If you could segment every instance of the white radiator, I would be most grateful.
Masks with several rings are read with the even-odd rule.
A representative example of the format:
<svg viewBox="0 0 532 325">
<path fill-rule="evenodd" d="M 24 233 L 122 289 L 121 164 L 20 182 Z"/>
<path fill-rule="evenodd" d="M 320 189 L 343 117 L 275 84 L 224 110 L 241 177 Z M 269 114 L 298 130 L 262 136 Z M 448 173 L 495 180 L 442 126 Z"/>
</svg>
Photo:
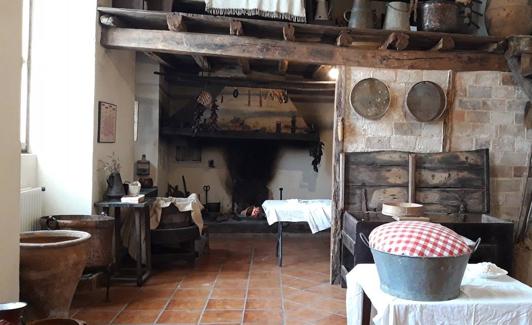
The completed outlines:
<svg viewBox="0 0 532 325">
<path fill-rule="evenodd" d="M 25 231 L 40 230 L 39 220 L 42 215 L 42 211 L 43 195 L 44 188 L 38 187 L 34 188 L 27 188 L 21 189 L 20 198 L 20 211 L 21 217 L 20 232 Z"/>
</svg>

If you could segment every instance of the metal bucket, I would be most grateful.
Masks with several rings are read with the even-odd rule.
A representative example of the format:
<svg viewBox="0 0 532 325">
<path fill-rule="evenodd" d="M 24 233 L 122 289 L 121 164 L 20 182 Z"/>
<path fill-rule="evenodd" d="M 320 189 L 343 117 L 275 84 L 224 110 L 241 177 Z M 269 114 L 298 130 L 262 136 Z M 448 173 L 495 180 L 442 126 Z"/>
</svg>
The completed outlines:
<svg viewBox="0 0 532 325">
<path fill-rule="evenodd" d="M 409 4 L 405 2 L 391 2 L 386 5 L 386 14 L 383 29 L 388 30 L 399 30 L 410 31 L 410 13 Z"/>
<path fill-rule="evenodd" d="M 369 245 L 368 239 L 364 234 L 360 233 L 360 237 L 363 243 L 370 248 L 376 265 L 380 280 L 380 286 L 382 291 L 396 297 L 409 300 L 420 301 L 442 301 L 456 299 L 460 294 L 460 287 L 465 270 L 471 254 L 467 254 L 454 257 L 416 257 L 396 255 L 372 249 Z M 476 242 L 472 252 L 476 251 L 480 242 L 480 237 Z"/>
<path fill-rule="evenodd" d="M 113 251 L 112 253 L 113 241 L 114 218 L 104 215 L 55 215 L 57 216 L 42 217 L 40 221 L 41 229 L 46 230 L 76 230 L 88 232 L 92 235 L 89 241 L 89 256 L 87 261 L 86 268 L 98 268 L 105 267 L 111 264 L 113 260 Z"/>
</svg>

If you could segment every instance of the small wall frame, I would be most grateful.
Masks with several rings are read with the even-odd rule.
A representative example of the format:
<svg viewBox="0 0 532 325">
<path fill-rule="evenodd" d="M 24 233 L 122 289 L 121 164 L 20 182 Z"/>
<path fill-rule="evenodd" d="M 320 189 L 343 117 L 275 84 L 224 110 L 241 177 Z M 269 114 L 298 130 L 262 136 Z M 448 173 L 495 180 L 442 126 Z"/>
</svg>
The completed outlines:
<svg viewBox="0 0 532 325">
<path fill-rule="evenodd" d="M 117 110 L 117 105 L 101 101 L 99 101 L 98 106 L 98 143 L 116 143 L 116 132 Z"/>
</svg>

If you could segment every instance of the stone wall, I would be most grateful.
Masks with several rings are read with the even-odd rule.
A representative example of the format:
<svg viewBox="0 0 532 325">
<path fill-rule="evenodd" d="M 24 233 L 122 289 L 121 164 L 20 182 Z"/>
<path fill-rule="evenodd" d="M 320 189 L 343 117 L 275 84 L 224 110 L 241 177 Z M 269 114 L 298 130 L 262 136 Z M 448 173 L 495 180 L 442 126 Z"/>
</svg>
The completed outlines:
<svg viewBox="0 0 532 325">
<path fill-rule="evenodd" d="M 515 85 L 509 73 L 493 72 L 469 72 L 455 74 L 455 100 L 450 112 L 451 130 L 450 134 L 451 150 L 470 150 L 484 148 L 490 148 L 491 192 L 491 215 L 517 221 L 522 198 L 528 154 L 532 143 L 532 130 L 526 130 L 523 125 L 524 107 L 527 99 L 521 89 Z M 424 80 L 434 81 L 446 90 L 449 82 L 449 71 L 394 70 L 355 68 L 351 68 L 345 77 L 348 88 L 345 95 L 348 104 L 352 87 L 363 78 L 374 77 L 380 79 L 391 89 L 391 106 L 386 115 L 378 121 L 367 120 L 359 115 L 349 106 L 346 111 L 344 143 L 346 152 L 386 150 L 400 150 L 418 152 L 440 152 L 443 148 L 443 122 L 421 123 L 417 122 L 406 112 L 404 103 L 407 91 L 414 83 Z"/>
</svg>

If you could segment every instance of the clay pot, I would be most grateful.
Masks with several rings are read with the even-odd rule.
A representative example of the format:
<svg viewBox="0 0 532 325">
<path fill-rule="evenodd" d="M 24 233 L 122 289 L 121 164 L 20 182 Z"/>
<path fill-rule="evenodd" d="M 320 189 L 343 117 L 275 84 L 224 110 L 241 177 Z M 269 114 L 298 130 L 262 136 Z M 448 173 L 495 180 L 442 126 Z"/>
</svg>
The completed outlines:
<svg viewBox="0 0 532 325">
<path fill-rule="evenodd" d="M 485 13 L 486 23 L 489 35 L 503 37 L 514 35 L 528 35 L 532 33 L 532 3 L 528 0 L 490 0 Z"/>
<path fill-rule="evenodd" d="M 88 232 L 65 230 L 58 230 L 54 231 L 39 231 L 21 232 L 20 237 L 20 291 L 21 299 L 28 303 L 27 319 L 60 318 L 68 317 L 70 307 L 75 290 L 87 261 L 89 240 L 91 236 Z"/>
<path fill-rule="evenodd" d="M 112 263 L 113 258 L 113 254 L 112 250 L 113 244 L 114 218 L 104 215 L 55 215 L 57 216 L 43 217 L 40 220 L 41 230 L 75 230 L 88 232 L 91 236 L 89 243 L 89 256 L 86 264 L 86 268 L 97 268 L 106 267 Z"/>
</svg>

